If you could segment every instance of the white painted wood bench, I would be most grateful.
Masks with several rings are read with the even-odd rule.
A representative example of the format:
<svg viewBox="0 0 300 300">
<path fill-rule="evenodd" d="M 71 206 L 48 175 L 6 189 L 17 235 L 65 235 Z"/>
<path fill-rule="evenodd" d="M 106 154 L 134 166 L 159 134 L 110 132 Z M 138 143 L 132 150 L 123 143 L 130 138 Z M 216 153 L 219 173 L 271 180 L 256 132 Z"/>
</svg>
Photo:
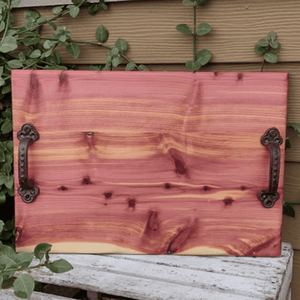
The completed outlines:
<svg viewBox="0 0 300 300">
<path fill-rule="evenodd" d="M 278 258 L 262 258 L 215 256 L 180 256 L 124 255 L 102 255 L 58 254 L 49 256 L 53 260 L 64 258 L 74 266 L 74 270 L 61 274 L 54 274 L 44 268 L 31 270 L 30 274 L 39 282 L 78 288 L 88 291 L 88 295 L 91 300 L 102 298 L 98 293 L 102 293 L 135 299 L 152 300 L 190 299 L 197 300 L 252 300 L 256 299 L 275 300 L 291 300 L 291 295 L 289 286 L 292 278 L 293 250 L 291 245 L 283 242 L 282 249 L 282 256 Z M 47 295 L 36 292 L 31 299 L 45 299 L 62 300 L 66 298 L 55 296 L 51 298 Z M 14 299 L 14 296 L 9 296 L 9 292 L 0 291 L 0 299 Z"/>
</svg>

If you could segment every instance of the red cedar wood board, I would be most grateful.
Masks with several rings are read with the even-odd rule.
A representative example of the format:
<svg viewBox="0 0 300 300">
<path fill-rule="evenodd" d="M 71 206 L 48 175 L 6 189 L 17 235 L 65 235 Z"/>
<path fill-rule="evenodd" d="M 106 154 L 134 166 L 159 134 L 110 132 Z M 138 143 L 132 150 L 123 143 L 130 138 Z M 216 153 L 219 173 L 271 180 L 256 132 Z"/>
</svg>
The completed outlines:
<svg viewBox="0 0 300 300">
<path fill-rule="evenodd" d="M 136 72 L 12 70 L 14 158 L 17 162 L 19 140 L 15 137 L 24 123 L 33 123 L 41 137 L 29 147 L 29 176 L 40 189 L 40 193 L 33 203 L 25 204 L 18 194 L 19 182 L 15 180 L 16 251 L 32 251 L 36 244 L 43 242 L 52 244 L 52 252 L 71 253 L 184 254 L 197 255 L 281 256 L 281 240 L 282 206 L 285 145 L 281 146 L 281 170 L 278 190 L 280 197 L 273 208 L 269 209 L 263 207 L 257 196 L 258 191 L 268 189 L 270 161 L 270 151 L 259 142 L 261 137 L 270 127 L 276 127 L 285 140 L 288 73 L 246 72 Z M 15 178 L 19 178 L 17 163 L 14 170 Z"/>
</svg>

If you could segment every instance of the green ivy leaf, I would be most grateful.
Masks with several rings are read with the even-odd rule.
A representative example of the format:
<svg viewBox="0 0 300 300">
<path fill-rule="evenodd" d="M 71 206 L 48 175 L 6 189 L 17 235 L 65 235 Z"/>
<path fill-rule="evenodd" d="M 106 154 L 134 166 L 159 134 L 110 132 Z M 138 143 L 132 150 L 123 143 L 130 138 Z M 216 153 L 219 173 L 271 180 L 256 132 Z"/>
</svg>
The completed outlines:
<svg viewBox="0 0 300 300">
<path fill-rule="evenodd" d="M 39 44 L 40 40 L 41 39 L 37 36 L 33 36 L 31 37 L 25 38 L 20 41 L 26 46 L 29 46 L 37 44 Z"/>
<path fill-rule="evenodd" d="M 141 71 L 151 71 L 144 65 L 142 64 L 138 66 L 138 70 Z"/>
<path fill-rule="evenodd" d="M 192 33 L 192 31 L 187 24 L 180 24 L 176 26 L 176 30 L 180 32 L 181 33 L 188 35 Z"/>
<path fill-rule="evenodd" d="M 135 63 L 134 62 L 130 62 L 126 65 L 125 70 L 127 71 L 131 71 L 135 69 L 137 67 Z"/>
<path fill-rule="evenodd" d="M 275 41 L 276 37 L 277 37 L 277 33 L 273 31 L 271 31 L 268 33 L 268 37 L 271 41 Z"/>
<path fill-rule="evenodd" d="M 35 26 L 35 24 L 36 20 L 40 18 L 40 14 L 37 10 L 33 9 L 29 9 L 24 12 L 25 24 L 26 29 L 30 29 Z"/>
<path fill-rule="evenodd" d="M 34 289 L 35 284 L 34 280 L 30 275 L 21 273 L 17 279 L 15 281 L 13 285 L 14 290 L 14 294 L 18 297 L 22 299 L 29 299 Z"/>
<path fill-rule="evenodd" d="M 67 40 L 67 36 L 64 34 L 63 34 L 59 36 L 59 41 L 64 42 Z"/>
<path fill-rule="evenodd" d="M 56 30 L 57 28 L 56 24 L 54 22 L 50 21 L 49 23 L 48 21 L 49 26 L 53 28 L 53 30 Z"/>
<path fill-rule="evenodd" d="M 36 21 L 38 25 L 42 25 L 41 24 L 46 22 L 46 18 L 45 17 L 41 17 L 36 20 Z"/>
<path fill-rule="evenodd" d="M 25 52 L 19 52 L 18 56 L 20 61 L 22 62 L 22 63 L 26 61 L 26 57 L 24 53 Z"/>
<path fill-rule="evenodd" d="M 6 256 L 2 259 L 10 258 L 9 259 L 14 262 L 16 261 L 16 254 L 14 250 L 10 247 L 5 245 L 0 245 L 0 257 Z"/>
<path fill-rule="evenodd" d="M 119 48 L 119 51 L 123 52 L 127 51 L 128 47 L 128 46 L 127 42 L 123 39 L 119 38 L 115 43 L 115 46 L 118 50 Z"/>
<path fill-rule="evenodd" d="M 45 243 L 41 243 L 37 245 L 34 250 L 34 256 L 41 261 L 43 258 L 45 253 L 50 251 L 52 246 L 53 245 Z"/>
<path fill-rule="evenodd" d="M 111 50 L 111 52 L 113 55 L 114 56 L 118 55 L 119 51 L 119 49 L 115 47 Z"/>
<path fill-rule="evenodd" d="M 270 45 L 273 49 L 278 49 L 279 45 L 279 42 L 277 41 L 272 41 L 271 40 Z"/>
<path fill-rule="evenodd" d="M 0 162 L 5 162 L 5 154 L 3 150 L 0 150 Z"/>
<path fill-rule="evenodd" d="M 41 56 L 41 51 L 38 49 L 34 50 L 29 56 L 31 58 L 37 58 Z"/>
<path fill-rule="evenodd" d="M 60 53 L 57 51 L 53 51 L 53 57 L 56 63 L 56 64 L 60 65 L 62 63 L 62 59 Z"/>
<path fill-rule="evenodd" d="M 277 54 L 271 52 L 267 52 L 269 53 L 264 54 L 264 58 L 267 62 L 272 63 L 276 63 L 278 59 Z"/>
<path fill-rule="evenodd" d="M 57 6 L 52 9 L 52 13 L 55 15 L 60 14 L 58 13 L 62 12 L 62 10 L 64 6 Z"/>
<path fill-rule="evenodd" d="M 198 60 L 196 61 L 188 61 L 186 62 L 186 66 L 189 70 L 194 71 L 196 71 L 200 69 L 201 68 L 201 64 Z"/>
<path fill-rule="evenodd" d="M 72 269 L 73 269 L 73 267 L 70 263 L 63 259 L 60 259 L 46 265 L 46 267 L 52 271 L 52 272 L 57 273 L 63 273 L 68 271 Z"/>
<path fill-rule="evenodd" d="M 6 36 L 3 40 L 2 44 L 0 46 L 0 52 L 5 53 L 7 53 L 16 50 L 18 47 L 17 42 L 15 37 L 10 36 Z"/>
<path fill-rule="evenodd" d="M 0 23 L 0 32 L 2 32 L 5 28 L 5 23 L 6 22 L 2 21 Z"/>
<path fill-rule="evenodd" d="M 210 31 L 211 33 L 211 26 L 209 24 L 205 23 L 200 23 L 196 30 L 196 34 L 200 36 L 202 36 L 208 34 Z"/>
<path fill-rule="evenodd" d="M 0 235 L 2 231 L 4 226 L 4 223 L 1 219 L 0 222 Z M 0 287 L 1 289 L 1 284 Z"/>
<path fill-rule="evenodd" d="M 99 65 L 90 65 L 89 70 L 94 71 L 101 71 L 101 66 Z"/>
<path fill-rule="evenodd" d="M 264 39 L 260 39 L 257 43 L 259 46 L 263 47 L 267 47 L 269 44 L 269 40 L 265 38 Z"/>
<path fill-rule="evenodd" d="M 0 9 L 6 7 L 7 7 L 8 4 L 6 2 L 2 1 L 0 1 Z"/>
<path fill-rule="evenodd" d="M 1 169 L 2 172 L 8 175 L 10 173 L 12 169 L 11 163 L 5 162 L 7 163 L 4 163 Z"/>
<path fill-rule="evenodd" d="M 21 0 L 12 0 L 11 5 L 14 7 L 20 6 L 19 5 L 21 2 Z"/>
<path fill-rule="evenodd" d="M 109 36 L 109 34 L 107 30 L 104 25 L 101 25 L 97 27 L 95 34 L 95 36 L 98 42 L 103 43 L 107 41 Z"/>
<path fill-rule="evenodd" d="M 80 11 L 80 8 L 79 7 L 74 5 L 70 5 L 69 8 L 70 9 L 69 13 L 72 18 L 76 18 L 78 15 Z"/>
<path fill-rule="evenodd" d="M 0 86 L 6 85 L 5 84 L 5 80 L 1 78 L 0 79 Z"/>
<path fill-rule="evenodd" d="M 4 68 L 3 66 L 0 66 L 0 78 L 2 76 Z"/>
<path fill-rule="evenodd" d="M 264 54 L 268 51 L 267 50 L 265 47 L 261 47 L 258 43 L 256 43 L 254 48 L 256 53 L 260 55 Z"/>
<path fill-rule="evenodd" d="M 300 124 L 296 123 L 288 123 L 287 126 L 291 127 L 297 131 L 299 134 L 300 132 Z"/>
<path fill-rule="evenodd" d="M 9 196 L 13 197 L 14 195 L 14 188 L 12 188 L 8 190 L 8 192 Z"/>
<path fill-rule="evenodd" d="M 4 134 L 8 133 L 12 131 L 12 121 L 8 119 L 5 119 L 5 120 L 1 126 L 2 135 L 3 134 Z"/>
<path fill-rule="evenodd" d="M 8 66 L 13 69 L 15 69 L 22 68 L 23 66 L 22 62 L 19 60 L 14 59 L 16 60 L 11 60 L 7 62 Z"/>
<path fill-rule="evenodd" d="M 33 254 L 24 252 L 25 253 L 18 253 L 16 256 L 16 261 L 18 265 L 19 266 L 23 268 L 27 268 L 31 263 L 34 257 L 34 255 Z"/>
<path fill-rule="evenodd" d="M 112 62 L 113 67 L 116 67 L 123 62 L 123 58 L 122 57 L 118 55 L 118 56 L 113 57 Z"/>
<path fill-rule="evenodd" d="M 108 52 L 107 50 L 106 57 L 107 62 L 111 62 L 112 60 L 112 54 L 110 50 Z"/>
<path fill-rule="evenodd" d="M 44 49 L 48 50 L 54 45 L 58 42 L 55 41 L 45 40 L 43 44 Z"/>
<path fill-rule="evenodd" d="M 11 189 L 13 186 L 14 180 L 13 176 L 9 175 L 6 175 L 4 185 L 5 183 L 5 186 L 9 189 Z"/>
<path fill-rule="evenodd" d="M 0 173 L 0 185 L 3 185 L 6 179 L 6 176 L 4 174 Z"/>
<path fill-rule="evenodd" d="M 6 152 L 5 157 L 6 162 L 10 164 L 11 165 L 13 161 L 13 159 L 12 154 L 8 153 L 7 153 Z"/>
<path fill-rule="evenodd" d="M 288 216 L 295 218 L 295 211 L 291 203 L 284 201 L 283 202 L 283 213 L 287 215 Z"/>
<path fill-rule="evenodd" d="M 281 43 L 279 41 L 277 47 L 278 48 L 273 48 L 273 52 L 272 50 L 273 53 L 278 53 L 281 47 Z"/>
<path fill-rule="evenodd" d="M 66 46 L 66 50 L 73 58 L 77 59 L 79 56 L 81 51 L 80 46 L 76 43 L 70 43 L 70 44 Z"/>
<path fill-rule="evenodd" d="M 3 95 L 11 92 L 11 84 L 7 85 L 2 88 L 2 93 Z"/>
<path fill-rule="evenodd" d="M 201 66 L 203 66 L 207 64 L 210 60 L 212 56 L 210 51 L 206 49 L 204 49 L 202 50 L 197 52 L 196 57 L 197 61 L 200 62 Z"/>
</svg>

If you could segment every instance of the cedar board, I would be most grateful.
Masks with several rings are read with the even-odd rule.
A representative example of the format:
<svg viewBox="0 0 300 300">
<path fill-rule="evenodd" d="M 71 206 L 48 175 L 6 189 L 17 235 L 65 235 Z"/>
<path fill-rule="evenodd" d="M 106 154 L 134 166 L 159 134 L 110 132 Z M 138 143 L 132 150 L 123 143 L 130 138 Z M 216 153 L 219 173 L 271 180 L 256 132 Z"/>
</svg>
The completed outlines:
<svg viewBox="0 0 300 300">
<path fill-rule="evenodd" d="M 15 201 L 17 234 L 16 243 L 17 251 L 32 251 L 36 244 L 43 242 L 52 244 L 52 252 L 71 253 L 115 253 L 178 254 L 207 255 L 216 254 L 250 256 L 280 256 L 284 159 L 284 144 L 280 146 L 282 158 L 279 188 L 280 198 L 272 209 L 265 209 L 257 197 L 257 191 L 268 189 L 270 155 L 269 150 L 260 144 L 260 138 L 269 127 L 276 127 L 285 140 L 288 73 L 244 72 L 136 72 L 12 70 L 14 158 L 18 162 L 18 141 L 16 134 L 24 123 L 33 123 L 41 138 L 29 147 L 29 176 L 41 190 L 34 203 L 25 204 L 18 194 L 19 182 L 15 179 Z M 15 162 L 15 178 L 18 179 L 18 168 Z"/>
</svg>

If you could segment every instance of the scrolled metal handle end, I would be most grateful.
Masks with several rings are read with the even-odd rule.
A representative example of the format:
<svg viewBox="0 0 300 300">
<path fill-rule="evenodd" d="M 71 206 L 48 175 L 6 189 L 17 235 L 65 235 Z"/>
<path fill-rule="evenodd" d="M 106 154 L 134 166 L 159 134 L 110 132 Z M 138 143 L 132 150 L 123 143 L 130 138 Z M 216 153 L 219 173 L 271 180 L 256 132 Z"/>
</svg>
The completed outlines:
<svg viewBox="0 0 300 300">
<path fill-rule="evenodd" d="M 279 198 L 279 193 L 275 192 L 276 193 L 268 193 L 268 191 L 261 191 L 259 192 L 258 193 L 258 197 L 261 201 L 264 207 L 268 208 L 272 208 L 275 204 L 275 203 Z"/>
<path fill-rule="evenodd" d="M 21 187 L 18 190 L 19 195 L 23 198 L 22 199 L 25 203 L 29 203 L 33 202 L 38 195 L 39 193 L 39 188 L 37 186 L 33 186 L 33 187 L 29 189 L 25 189 Z"/>
</svg>

